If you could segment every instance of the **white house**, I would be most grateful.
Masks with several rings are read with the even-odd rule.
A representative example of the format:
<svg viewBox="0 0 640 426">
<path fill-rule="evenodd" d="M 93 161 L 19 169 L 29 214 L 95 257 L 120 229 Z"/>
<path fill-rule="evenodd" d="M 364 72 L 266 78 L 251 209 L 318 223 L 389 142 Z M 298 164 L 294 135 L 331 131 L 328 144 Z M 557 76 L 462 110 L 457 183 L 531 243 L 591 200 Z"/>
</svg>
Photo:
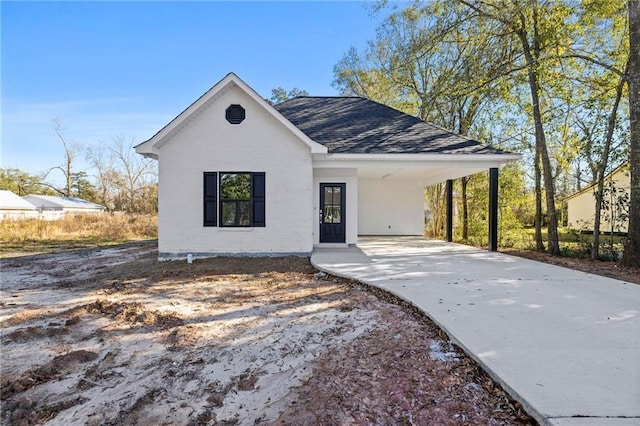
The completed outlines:
<svg viewBox="0 0 640 426">
<path fill-rule="evenodd" d="M 627 233 L 628 229 L 628 203 L 630 195 L 630 180 L 629 163 L 626 162 L 605 177 L 605 189 L 604 200 L 607 207 L 601 214 L 601 232 Z M 567 225 L 571 228 L 583 231 L 593 232 L 595 213 L 595 194 L 597 187 L 593 185 L 569 197 L 565 200 L 567 204 Z"/>
<path fill-rule="evenodd" d="M 315 246 L 356 244 L 359 235 L 424 235 L 423 193 L 425 186 L 491 169 L 495 171 L 492 187 L 497 191 L 497 167 L 521 156 L 495 149 L 468 138 L 457 135 L 386 106 L 358 97 L 298 97 L 272 107 L 235 74 L 230 73 L 152 137 L 135 148 L 138 153 L 159 160 L 159 257 L 164 258 L 232 254 L 255 255 L 309 254 Z"/>
<path fill-rule="evenodd" d="M 78 198 L 41 195 L 27 195 L 22 198 L 35 207 L 40 213 L 41 218 L 49 220 L 61 218 L 66 214 L 93 213 L 101 213 L 105 210 L 104 206 Z"/>
<path fill-rule="evenodd" d="M 38 212 L 35 206 L 30 203 L 11 191 L 7 190 L 0 190 L 0 219 L 23 219 L 38 218 Z"/>
</svg>

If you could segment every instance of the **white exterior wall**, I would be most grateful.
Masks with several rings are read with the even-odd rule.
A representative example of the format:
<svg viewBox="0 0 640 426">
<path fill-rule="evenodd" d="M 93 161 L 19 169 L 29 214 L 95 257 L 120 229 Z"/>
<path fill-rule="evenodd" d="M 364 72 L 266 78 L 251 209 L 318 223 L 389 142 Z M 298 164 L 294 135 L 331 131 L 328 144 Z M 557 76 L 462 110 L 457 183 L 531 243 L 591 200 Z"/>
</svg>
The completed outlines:
<svg viewBox="0 0 640 426">
<path fill-rule="evenodd" d="M 594 190 L 588 190 L 578 194 L 567 200 L 567 223 L 569 227 L 578 230 L 593 231 L 594 220 L 595 216 L 595 203 Z M 630 177 L 627 172 L 619 171 L 612 176 L 616 189 L 628 195 L 630 190 Z M 611 222 L 606 218 L 607 214 L 603 211 L 601 217 L 601 224 L 600 226 L 601 232 L 611 232 Z M 624 221 L 616 221 L 614 228 L 614 232 L 628 232 L 628 219 Z"/>
<path fill-rule="evenodd" d="M 313 209 L 312 213 L 313 227 L 313 244 L 318 246 L 319 242 L 320 216 L 319 217 L 320 194 L 319 188 L 321 183 L 346 183 L 346 189 L 345 212 L 343 212 L 346 222 L 345 244 L 357 244 L 358 230 L 358 189 L 357 169 L 353 168 L 318 168 L 313 170 Z"/>
<path fill-rule="evenodd" d="M 37 219 L 39 216 L 38 211 L 34 209 L 32 210 L 5 209 L 0 209 L 0 219 L 5 220 L 12 220 L 33 219 Z"/>
<path fill-rule="evenodd" d="M 183 256 L 189 253 L 200 255 L 241 253 L 246 254 L 309 254 L 313 247 L 311 209 L 313 190 L 311 150 L 248 95 L 236 86 L 232 85 L 218 95 L 214 102 L 159 148 L 159 251 L 161 257 Z M 266 227 L 240 228 L 203 227 L 203 172 L 265 172 L 266 188 Z M 246 118 L 239 126 L 227 123 L 224 111 L 232 104 L 240 104 L 246 111 Z"/>
<path fill-rule="evenodd" d="M 421 182 L 400 180 L 359 180 L 358 185 L 358 203 L 359 207 L 358 224 L 358 234 L 363 235 L 424 235 L 424 188 Z"/>
</svg>

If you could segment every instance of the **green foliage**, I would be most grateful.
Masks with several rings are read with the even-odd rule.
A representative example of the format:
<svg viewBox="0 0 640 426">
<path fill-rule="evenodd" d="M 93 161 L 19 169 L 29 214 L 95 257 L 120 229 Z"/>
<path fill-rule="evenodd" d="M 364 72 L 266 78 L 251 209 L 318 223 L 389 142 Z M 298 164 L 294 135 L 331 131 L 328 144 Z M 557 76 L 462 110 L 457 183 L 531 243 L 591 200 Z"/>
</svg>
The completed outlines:
<svg viewBox="0 0 640 426">
<path fill-rule="evenodd" d="M 372 9 L 374 13 L 387 13 L 374 38 L 362 52 L 352 47 L 334 67 L 334 86 L 344 94 L 357 94 L 391 106 L 452 130 L 523 154 L 525 162 L 519 166 L 520 182 L 516 185 L 506 168 L 501 177 L 501 197 L 513 204 L 500 206 L 501 245 L 512 245 L 528 238 L 522 235 L 522 227 L 547 221 L 552 237 L 551 252 L 558 252 L 556 201 L 576 192 L 587 182 L 602 178 L 595 171 L 602 163 L 607 171 L 610 158 L 617 165 L 628 157 L 628 122 L 624 103 L 617 109 L 616 88 L 624 73 L 629 50 L 625 0 L 547 0 L 515 1 L 432 0 L 411 2 L 408 6 L 379 1 Z M 469 240 L 484 241 L 486 232 L 482 190 L 486 179 L 477 175 L 469 183 Z M 432 235 L 441 235 L 443 220 L 438 205 L 441 195 L 437 186 L 426 191 L 426 200 L 433 214 L 426 231 Z M 531 191 L 534 182 L 541 182 L 545 189 L 539 193 Z M 545 207 L 539 210 L 533 207 L 537 202 Z M 534 167 L 536 152 L 540 167 Z"/>
<path fill-rule="evenodd" d="M 290 99 L 301 96 L 308 96 L 309 94 L 306 90 L 302 90 L 297 88 L 294 88 L 288 91 L 282 87 L 278 87 L 272 90 L 272 96 L 268 99 L 264 99 L 272 105 L 275 105 Z"/>
<path fill-rule="evenodd" d="M 88 180 L 88 176 L 86 172 L 82 171 L 71 174 L 71 182 L 72 186 L 70 192 L 70 196 L 80 198 L 85 200 L 98 203 L 98 198 L 96 189 L 94 185 Z"/>
<path fill-rule="evenodd" d="M 221 184 L 221 196 L 223 200 L 250 200 L 251 198 L 250 190 L 251 186 L 251 175 L 248 173 L 225 173 L 220 176 Z"/>
<path fill-rule="evenodd" d="M 33 175 L 15 168 L 10 168 L 6 169 L 0 168 L 0 189 L 11 191 L 20 196 L 31 194 L 48 195 L 61 195 L 53 190 L 48 184 L 44 183 L 42 177 Z"/>
</svg>

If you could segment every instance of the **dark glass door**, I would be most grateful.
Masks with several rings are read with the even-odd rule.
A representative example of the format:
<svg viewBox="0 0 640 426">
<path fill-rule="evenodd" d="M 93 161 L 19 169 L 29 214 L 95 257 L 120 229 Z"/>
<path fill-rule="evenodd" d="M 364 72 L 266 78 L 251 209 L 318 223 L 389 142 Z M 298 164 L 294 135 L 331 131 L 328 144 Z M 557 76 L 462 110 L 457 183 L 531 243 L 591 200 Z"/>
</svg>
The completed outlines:
<svg viewBox="0 0 640 426">
<path fill-rule="evenodd" d="M 320 183 L 320 237 L 319 241 L 322 243 L 343 243 L 346 241 L 345 237 L 346 233 L 345 218 L 345 197 L 346 183 Z"/>
</svg>

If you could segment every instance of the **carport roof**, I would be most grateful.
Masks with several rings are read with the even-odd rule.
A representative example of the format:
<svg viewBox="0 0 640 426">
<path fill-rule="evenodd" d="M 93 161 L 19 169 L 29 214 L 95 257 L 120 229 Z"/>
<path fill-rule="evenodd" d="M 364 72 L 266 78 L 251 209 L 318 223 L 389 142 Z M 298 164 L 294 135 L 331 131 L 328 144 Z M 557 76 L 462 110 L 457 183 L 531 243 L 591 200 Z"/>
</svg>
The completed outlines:
<svg viewBox="0 0 640 426">
<path fill-rule="evenodd" d="M 454 133 L 385 105 L 360 97 L 297 97 L 279 104 L 274 107 L 288 120 L 314 141 L 327 147 L 329 153 L 364 154 L 510 154 L 461 135 Z"/>
</svg>

